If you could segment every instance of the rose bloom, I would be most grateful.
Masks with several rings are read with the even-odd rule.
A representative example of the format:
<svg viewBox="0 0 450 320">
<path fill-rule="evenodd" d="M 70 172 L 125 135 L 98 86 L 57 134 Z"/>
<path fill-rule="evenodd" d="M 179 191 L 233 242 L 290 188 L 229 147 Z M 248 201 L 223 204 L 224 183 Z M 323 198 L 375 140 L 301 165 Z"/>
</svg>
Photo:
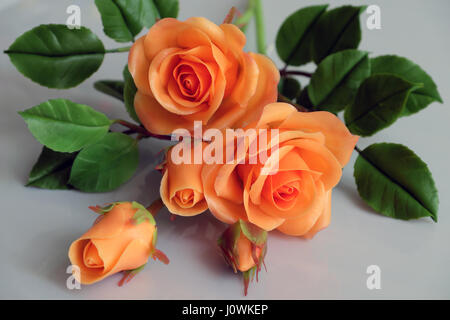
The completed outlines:
<svg viewBox="0 0 450 320">
<path fill-rule="evenodd" d="M 250 148 L 246 148 L 246 163 L 204 164 L 202 174 L 204 196 L 213 215 L 225 223 L 232 224 L 240 219 L 250 222 L 267 231 L 277 229 L 285 234 L 309 238 L 329 224 L 331 211 L 331 194 L 341 177 L 342 169 L 349 160 L 358 137 L 351 134 L 341 120 L 330 112 L 298 112 L 292 105 L 284 103 L 274 103 L 266 106 L 259 120 L 245 128 L 268 129 L 279 129 L 278 170 L 273 175 L 261 174 L 264 169 L 269 172 L 275 158 L 269 154 L 268 162 L 252 164 L 248 162 Z M 257 152 L 269 149 L 269 144 L 261 145 L 259 140 Z M 270 143 L 270 138 L 266 140 Z"/>
<path fill-rule="evenodd" d="M 252 120 L 259 115 L 264 105 L 276 101 L 279 73 L 272 61 L 263 55 L 243 52 L 246 38 L 239 28 L 231 24 L 217 25 L 205 18 L 195 17 L 182 22 L 172 18 L 162 19 L 152 26 L 146 35 L 138 39 L 131 48 L 128 61 L 128 66 L 138 90 L 134 102 L 136 112 L 143 125 L 151 132 L 158 134 L 170 134 L 174 129 L 181 128 L 192 130 L 194 120 L 202 121 L 204 128 L 237 127 Z"/>
<path fill-rule="evenodd" d="M 183 163 L 175 164 L 173 160 L 176 156 L 183 157 L 183 152 L 173 156 L 174 146 L 167 151 L 165 163 L 162 164 L 163 171 L 163 175 L 160 186 L 160 196 L 164 204 L 171 213 L 184 216 L 193 216 L 203 212 L 208 208 L 206 201 L 203 195 L 203 189 L 201 177 L 202 163 L 198 164 L 194 164 L 194 144 L 192 144 L 191 151 L 191 161 L 186 161 L 187 163 Z M 180 141 L 180 144 L 185 143 Z"/>
<path fill-rule="evenodd" d="M 152 243 L 155 230 L 155 226 L 147 220 L 140 223 L 136 224 L 133 217 L 137 209 L 133 208 L 130 202 L 116 204 L 111 211 L 104 213 L 85 234 L 71 244 L 68 254 L 72 265 L 80 267 L 80 274 L 74 273 L 74 275 L 79 282 L 83 284 L 89 284 L 97 282 L 108 276 L 122 271 L 135 269 L 145 264 L 154 249 Z"/>
</svg>

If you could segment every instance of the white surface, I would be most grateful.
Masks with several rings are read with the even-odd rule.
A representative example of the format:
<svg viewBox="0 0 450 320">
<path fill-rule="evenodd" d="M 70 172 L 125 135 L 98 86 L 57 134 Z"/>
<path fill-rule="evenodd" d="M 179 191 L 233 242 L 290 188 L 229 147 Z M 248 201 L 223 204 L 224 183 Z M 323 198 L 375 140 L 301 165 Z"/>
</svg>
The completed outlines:
<svg viewBox="0 0 450 320">
<path fill-rule="evenodd" d="M 448 38 L 450 1 L 401 1 L 377 0 L 382 16 L 382 30 L 368 31 L 363 20 L 363 39 L 360 48 L 371 51 L 373 55 L 393 53 L 408 57 L 424 68 L 435 79 L 445 103 L 433 105 L 416 115 L 401 119 L 393 126 L 369 139 L 360 139 L 359 146 L 364 147 L 373 142 L 398 142 L 409 146 L 430 166 L 440 194 L 439 224 L 434 224 L 430 218 L 407 222 L 394 220 L 374 213 L 359 199 L 352 176 L 354 155 L 333 195 L 332 224 L 310 241 L 287 237 L 275 232 L 270 235 L 267 261 L 268 273 L 262 272 L 260 282 L 251 284 L 248 299 L 329 298 L 450 298 L 450 249 L 449 160 L 450 72 L 448 56 L 450 45 Z M 157 197 L 161 174 L 152 169 L 160 159 L 154 157 L 163 145 L 160 141 L 145 141 L 141 146 L 141 165 L 135 177 L 120 189 L 110 193 L 89 194 L 73 191 L 49 191 L 23 187 L 28 173 L 42 148 L 30 134 L 17 112 L 54 97 L 63 97 L 93 106 L 113 117 L 127 117 L 118 101 L 94 91 L 92 84 L 98 79 L 119 78 L 128 55 L 115 53 L 107 56 L 100 70 L 78 88 L 64 91 L 50 90 L 33 83 L 17 72 L 5 54 L 0 56 L 0 88 L 1 106 L 0 129 L 0 197 L 2 219 L 0 226 L 0 298 L 113 299 L 121 298 L 150 299 L 179 299 L 183 298 L 220 299 L 243 298 L 241 279 L 226 268 L 215 246 L 215 240 L 224 226 L 206 214 L 193 218 L 178 218 L 171 223 L 166 210 L 159 213 L 159 247 L 172 259 L 169 266 L 153 261 L 131 282 L 122 288 L 116 287 L 120 274 L 94 285 L 71 291 L 66 288 L 67 251 L 70 243 L 85 231 L 96 217 L 86 206 L 118 200 L 136 200 L 146 204 Z M 103 39 L 107 48 L 120 46 L 107 38 L 102 32 L 99 16 L 92 1 L 36 1 L 28 0 L 4 7 L 0 12 L 0 45 L 4 50 L 22 33 L 41 23 L 64 23 L 67 17 L 65 10 L 69 4 L 80 4 L 82 13 L 82 25 L 89 27 Z M 181 19 L 196 15 L 206 16 L 219 24 L 229 8 L 233 3 L 242 9 L 244 1 L 181 0 Z M 272 1 L 264 1 L 268 40 L 273 41 L 278 27 L 285 17 L 296 9 L 317 2 L 296 0 Z M 381 267 L 381 290 L 368 290 L 366 286 L 366 268 L 373 263 Z M 249 49 L 255 48 L 253 33 L 249 30 Z M 361 1 L 331 1 L 334 6 Z"/>
</svg>

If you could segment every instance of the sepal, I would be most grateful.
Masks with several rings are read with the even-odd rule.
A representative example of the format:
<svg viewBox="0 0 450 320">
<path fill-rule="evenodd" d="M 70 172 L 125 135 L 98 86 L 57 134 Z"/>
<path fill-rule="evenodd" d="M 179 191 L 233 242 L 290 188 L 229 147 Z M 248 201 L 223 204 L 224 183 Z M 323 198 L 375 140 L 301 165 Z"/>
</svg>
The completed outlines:
<svg viewBox="0 0 450 320">
<path fill-rule="evenodd" d="M 247 221 L 240 220 L 227 228 L 218 240 L 218 245 L 225 260 L 231 267 L 235 273 L 242 272 L 244 283 L 244 293 L 247 294 L 249 284 L 255 277 L 258 282 L 258 274 L 264 264 L 264 259 L 267 249 L 267 231 L 261 229 Z"/>
</svg>

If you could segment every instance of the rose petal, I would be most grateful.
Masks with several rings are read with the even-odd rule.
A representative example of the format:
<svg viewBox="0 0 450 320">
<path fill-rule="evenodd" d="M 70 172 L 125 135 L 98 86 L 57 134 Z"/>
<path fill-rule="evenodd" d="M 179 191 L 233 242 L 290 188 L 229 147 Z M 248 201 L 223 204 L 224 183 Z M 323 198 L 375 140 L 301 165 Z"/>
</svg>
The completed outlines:
<svg viewBox="0 0 450 320">
<path fill-rule="evenodd" d="M 147 130 L 156 134 L 171 134 L 175 129 L 183 128 L 192 131 L 193 129 L 193 122 L 168 111 L 164 108 L 152 97 L 143 94 L 138 91 L 135 97 L 134 104 L 135 110 L 140 120 Z"/>
<path fill-rule="evenodd" d="M 327 193 L 326 197 L 326 201 L 324 210 L 322 214 L 316 222 L 314 226 L 305 234 L 304 233 L 303 237 L 309 239 L 313 238 L 316 233 L 325 228 L 328 226 L 331 220 L 331 195 L 332 191 L 330 189 Z"/>
<path fill-rule="evenodd" d="M 348 162 L 359 137 L 351 134 L 345 125 L 341 120 L 331 113 L 323 111 L 319 111 L 317 112 L 300 112 L 292 113 L 280 126 L 280 128 L 297 129 L 308 132 L 320 132 L 324 134 L 325 138 L 325 144 L 329 150 L 333 153 L 340 163 L 343 168 Z"/>
<path fill-rule="evenodd" d="M 248 103 L 244 114 L 235 125 L 235 127 L 243 126 L 257 119 L 262 113 L 265 106 L 269 104 L 277 101 L 278 91 L 277 87 L 280 77 L 279 72 L 273 61 L 261 54 L 249 53 L 257 65 L 259 72 L 256 89 Z"/>
<path fill-rule="evenodd" d="M 319 181 L 316 186 L 317 193 L 315 199 L 307 213 L 297 217 L 289 219 L 286 219 L 284 223 L 277 228 L 280 231 L 288 235 L 299 236 L 306 234 L 315 224 L 324 210 L 326 197 L 327 197 L 322 184 Z"/>
<path fill-rule="evenodd" d="M 148 75 L 150 64 L 145 55 L 144 46 L 144 40 L 145 36 L 138 39 L 133 45 L 130 50 L 128 58 L 128 68 L 133 78 L 135 84 L 138 89 L 143 93 L 147 95 L 152 95 L 148 79 Z"/>
</svg>

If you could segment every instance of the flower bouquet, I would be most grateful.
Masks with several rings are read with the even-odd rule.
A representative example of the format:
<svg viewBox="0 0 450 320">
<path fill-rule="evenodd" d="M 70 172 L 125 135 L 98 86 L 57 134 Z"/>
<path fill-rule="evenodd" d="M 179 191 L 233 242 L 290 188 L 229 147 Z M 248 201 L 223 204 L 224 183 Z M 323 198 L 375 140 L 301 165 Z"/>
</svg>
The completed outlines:
<svg viewBox="0 0 450 320">
<path fill-rule="evenodd" d="M 407 220 L 428 217 L 437 222 L 438 194 L 428 166 L 408 147 L 393 143 L 375 143 L 362 150 L 356 145 L 359 138 L 370 136 L 394 123 L 398 118 L 415 114 L 434 102 L 442 102 L 435 83 L 423 69 L 407 58 L 390 54 L 374 57 L 358 48 L 361 38 L 360 14 L 373 12 L 372 23 L 377 26 L 376 10 L 362 6 L 329 7 L 325 4 L 301 8 L 286 18 L 279 28 L 275 41 L 276 52 L 284 64 L 278 67 L 266 54 L 265 24 L 260 0 L 249 0 L 247 10 L 240 12 L 233 6 L 219 25 L 203 17 L 191 17 L 184 21 L 178 20 L 178 0 L 95 0 L 105 35 L 126 46 L 107 50 L 99 37 L 87 28 L 74 23 L 40 25 L 19 36 L 5 52 L 19 72 L 36 83 L 49 88 L 68 89 L 78 85 L 97 71 L 107 53 L 128 53 L 128 64 L 123 67 L 123 80 L 97 80 L 95 89 L 122 101 L 130 119 L 113 119 L 89 106 L 65 99 L 52 99 L 20 112 L 30 131 L 43 148 L 29 175 L 27 186 L 48 189 L 73 189 L 85 192 L 107 192 L 118 188 L 134 176 L 139 160 L 139 145 L 150 139 L 168 140 L 162 163 L 155 168 L 161 172 L 160 197 L 142 204 L 130 199 L 111 199 L 110 203 L 90 207 L 98 216 L 90 229 L 72 243 L 68 251 L 75 279 L 82 284 L 92 284 L 118 272 L 125 273 L 120 285 L 129 282 L 152 258 L 169 264 L 170 252 L 164 253 L 157 248 L 157 212 L 161 211 L 186 218 L 200 214 L 212 215 L 223 223 L 223 233 L 217 236 L 217 251 L 234 272 L 242 274 L 246 294 L 250 282 L 265 267 L 264 258 L 270 251 L 267 246 L 268 232 L 280 232 L 290 236 L 311 239 L 330 224 L 332 192 L 353 152 L 358 153 L 353 172 L 359 195 L 374 211 L 391 218 Z M 246 30 L 252 20 L 256 29 L 257 53 L 245 51 Z M 312 73 L 297 68 L 308 63 L 316 65 Z M 300 76 L 309 81 L 303 88 L 299 81 Z"/>
</svg>

